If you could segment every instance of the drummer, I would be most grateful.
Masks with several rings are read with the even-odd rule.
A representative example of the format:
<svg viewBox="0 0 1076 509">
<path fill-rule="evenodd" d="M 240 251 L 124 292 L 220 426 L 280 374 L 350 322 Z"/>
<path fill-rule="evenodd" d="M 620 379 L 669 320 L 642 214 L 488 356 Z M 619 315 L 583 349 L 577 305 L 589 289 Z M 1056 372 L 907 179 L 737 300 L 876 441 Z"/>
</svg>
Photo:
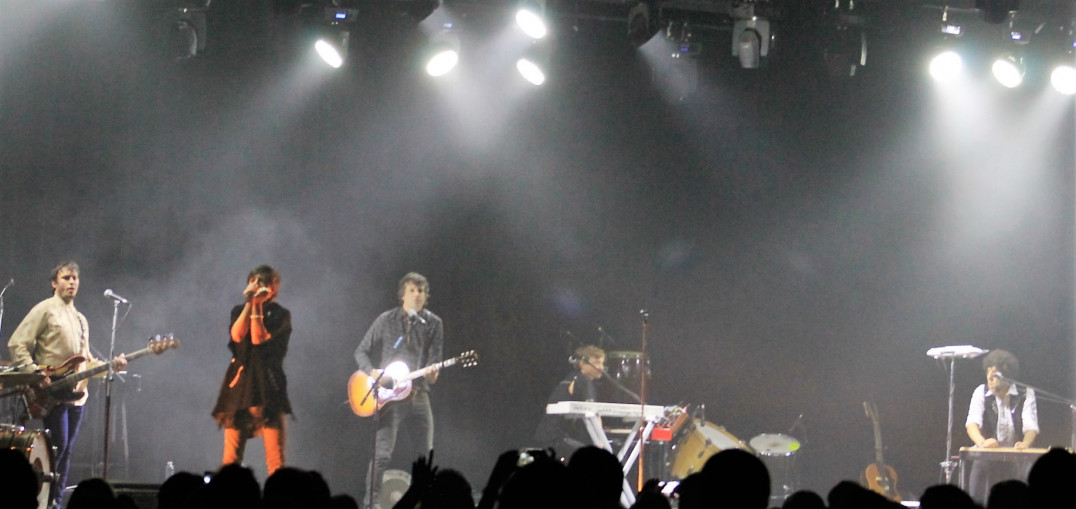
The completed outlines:
<svg viewBox="0 0 1076 509">
<path fill-rule="evenodd" d="M 562 401 L 595 401 L 597 396 L 596 380 L 600 379 L 603 375 L 606 353 L 600 348 L 593 345 L 586 345 L 577 349 L 569 359 L 573 369 L 552 391 L 547 401 L 550 404 Z M 576 449 L 591 444 L 582 418 L 545 414 L 540 422 L 535 436 L 537 443 L 543 447 L 551 447 L 562 461 L 569 457 Z"/>
</svg>

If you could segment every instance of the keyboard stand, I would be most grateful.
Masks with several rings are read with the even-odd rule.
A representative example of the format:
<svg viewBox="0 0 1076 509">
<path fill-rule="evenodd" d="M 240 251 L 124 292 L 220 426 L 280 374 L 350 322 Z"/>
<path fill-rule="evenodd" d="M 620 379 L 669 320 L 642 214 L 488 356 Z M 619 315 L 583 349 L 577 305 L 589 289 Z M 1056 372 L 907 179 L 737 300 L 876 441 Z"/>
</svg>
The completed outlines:
<svg viewBox="0 0 1076 509">
<path fill-rule="evenodd" d="M 636 421 L 620 450 L 616 455 L 621 464 L 624 475 L 621 502 L 624 507 L 629 507 L 635 503 L 635 491 L 627 479 L 629 473 L 640 451 L 642 437 L 648 437 L 654 426 L 654 420 L 647 419 Z M 593 413 L 587 413 L 583 417 L 586 428 L 595 446 L 600 447 L 612 453 L 612 445 L 606 434 L 602 425 L 600 416 Z M 640 428 L 643 428 L 640 436 Z"/>
</svg>

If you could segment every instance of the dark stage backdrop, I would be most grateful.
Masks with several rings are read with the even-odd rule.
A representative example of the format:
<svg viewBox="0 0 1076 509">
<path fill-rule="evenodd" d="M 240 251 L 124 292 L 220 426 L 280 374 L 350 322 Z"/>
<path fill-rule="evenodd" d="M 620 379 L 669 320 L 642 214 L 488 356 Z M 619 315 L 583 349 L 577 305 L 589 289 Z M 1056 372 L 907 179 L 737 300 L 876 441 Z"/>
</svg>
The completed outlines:
<svg viewBox="0 0 1076 509">
<path fill-rule="evenodd" d="M 134 362 L 119 394 L 127 444 L 113 448 L 114 474 L 133 482 L 160 482 L 166 461 L 195 472 L 217 468 L 223 439 L 209 414 L 227 363 L 228 315 L 252 266 L 269 262 L 284 275 L 279 301 L 293 312 L 295 329 L 286 364 L 295 416 L 289 428 L 288 463 L 323 472 L 334 491 L 359 495 L 370 450 L 372 424 L 352 415 L 344 402 L 354 347 L 377 314 L 395 304 L 396 281 L 407 271 L 420 271 L 431 280 L 430 308 L 445 320 L 446 355 L 474 348 L 482 357 L 477 368 L 447 370 L 434 390 L 437 463 L 459 469 L 480 488 L 500 451 L 528 446 L 550 388 L 566 373 L 571 342 L 603 340 L 610 350 L 639 350 L 643 335 L 642 309 L 648 310 L 653 403 L 705 405 L 706 419 L 745 441 L 760 433 L 790 433 L 804 444 L 796 459 L 801 486 L 824 493 L 840 479 L 855 479 L 874 458 L 872 427 L 861 403 L 877 403 L 890 462 L 908 499 L 939 480 L 946 449 L 948 371 L 925 354 L 930 347 L 965 344 L 1012 350 L 1021 358 L 1027 383 L 1073 397 L 1073 129 L 1071 100 L 1034 91 L 962 96 L 967 110 L 950 117 L 955 100 L 939 95 L 921 69 L 923 43 L 897 29 L 877 32 L 869 65 L 850 81 L 825 76 L 809 33 L 787 33 L 786 53 L 764 70 L 745 71 L 729 55 L 727 31 L 705 44 L 696 96 L 681 103 L 666 101 L 637 53 L 624 47 L 616 29 L 558 37 L 553 79 L 539 90 L 516 83 L 494 26 L 465 40 L 472 48 L 455 79 L 435 83 L 401 60 L 417 48 L 415 33 L 394 27 L 356 33 L 349 67 L 333 73 L 268 29 L 273 16 L 256 2 L 213 3 L 207 52 L 187 65 L 169 65 L 156 55 L 146 13 L 125 2 L 14 2 L 0 17 L 0 278 L 17 281 L 4 297 L 3 342 L 32 305 L 51 294 L 46 274 L 59 260 L 74 259 L 83 267 L 78 307 L 88 316 L 94 348 L 107 352 L 113 306 L 100 294 L 109 287 L 134 303 L 116 335 L 117 351 L 135 351 L 151 334 L 174 332 L 181 348 Z M 971 390 L 983 377 L 978 359 L 957 362 L 954 447 L 968 445 L 962 424 Z M 91 475 L 104 438 L 98 401 L 81 436 L 74 475 Z M 1042 445 L 1068 444 L 1072 423 L 1066 407 L 1042 402 Z M 253 442 L 246 461 L 264 478 L 261 443 Z M 404 468 L 419 451 L 404 450 L 397 461 Z"/>
</svg>

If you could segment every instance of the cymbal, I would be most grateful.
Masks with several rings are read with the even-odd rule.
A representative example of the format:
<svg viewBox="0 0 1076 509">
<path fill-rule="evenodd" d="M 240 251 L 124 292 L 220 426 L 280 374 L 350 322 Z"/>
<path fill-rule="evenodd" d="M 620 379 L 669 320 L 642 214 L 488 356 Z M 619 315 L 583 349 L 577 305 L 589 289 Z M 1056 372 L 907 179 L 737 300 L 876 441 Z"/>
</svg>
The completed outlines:
<svg viewBox="0 0 1076 509">
<path fill-rule="evenodd" d="M 751 439 L 749 443 L 751 447 L 763 455 L 768 456 L 786 456 L 794 454 L 800 447 L 800 442 L 791 436 L 780 434 L 761 434 Z"/>
<path fill-rule="evenodd" d="M 6 386 L 29 385 L 38 383 L 45 379 L 46 375 L 39 373 L 33 373 L 14 372 L 10 373 L 0 373 L 0 386 Z"/>
</svg>

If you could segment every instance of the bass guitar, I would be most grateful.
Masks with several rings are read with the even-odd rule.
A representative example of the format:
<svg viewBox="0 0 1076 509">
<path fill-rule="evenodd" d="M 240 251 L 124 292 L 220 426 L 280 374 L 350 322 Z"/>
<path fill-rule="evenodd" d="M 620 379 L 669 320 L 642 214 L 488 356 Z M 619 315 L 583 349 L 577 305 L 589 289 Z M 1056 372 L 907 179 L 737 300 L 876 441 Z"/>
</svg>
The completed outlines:
<svg viewBox="0 0 1076 509">
<path fill-rule="evenodd" d="M 369 417 L 390 402 L 406 399 L 410 394 L 413 380 L 424 377 L 435 371 L 458 364 L 463 367 L 470 367 L 477 364 L 478 357 L 477 352 L 470 350 L 450 359 L 413 371 L 402 361 L 392 362 L 382 370 L 379 378 L 376 371 L 373 376 L 360 370 L 353 373 L 348 381 L 348 398 L 352 411 L 358 416 Z M 376 390 L 371 390 L 376 382 L 377 386 Z"/>
<path fill-rule="evenodd" d="M 77 390 L 76 385 L 81 381 L 108 370 L 110 366 L 107 362 L 93 368 L 78 372 L 71 372 L 85 360 L 84 356 L 76 355 L 66 359 L 60 366 L 43 368 L 42 372 L 51 380 L 47 386 L 31 386 L 23 391 L 23 396 L 29 418 L 39 419 L 45 416 L 61 403 L 80 399 L 85 393 L 81 390 Z M 150 340 L 146 348 L 125 354 L 125 358 L 130 361 L 149 354 L 159 354 L 178 347 L 180 341 L 174 337 L 158 338 Z"/>
<path fill-rule="evenodd" d="M 881 433 L 880 421 L 875 404 L 868 402 L 863 402 L 864 408 L 867 415 L 873 421 L 875 444 L 876 461 L 865 469 L 864 476 L 868 489 L 880 494 L 893 501 L 900 502 L 901 498 L 896 486 L 897 480 L 897 474 L 893 468 L 885 464 L 883 456 L 883 447 Z"/>
</svg>

